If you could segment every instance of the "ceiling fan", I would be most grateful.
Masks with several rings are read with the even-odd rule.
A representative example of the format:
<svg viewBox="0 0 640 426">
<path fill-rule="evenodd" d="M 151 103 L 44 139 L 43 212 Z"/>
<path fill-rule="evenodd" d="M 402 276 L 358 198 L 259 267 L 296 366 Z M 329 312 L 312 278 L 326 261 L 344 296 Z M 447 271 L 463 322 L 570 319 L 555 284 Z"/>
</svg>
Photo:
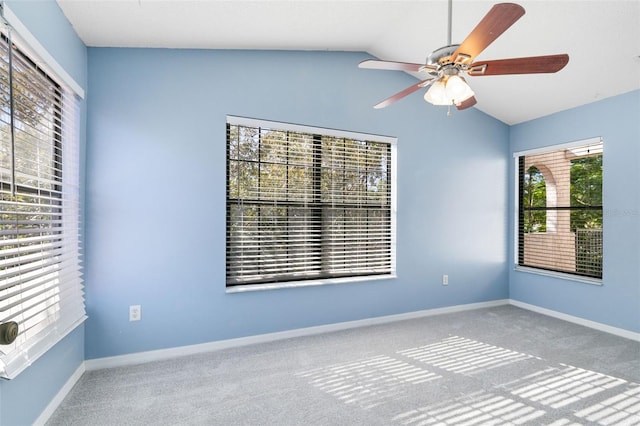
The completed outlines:
<svg viewBox="0 0 640 426">
<path fill-rule="evenodd" d="M 414 72 L 428 74 L 427 78 L 384 100 L 374 106 L 374 108 L 383 108 L 422 88 L 430 87 L 424 96 L 425 100 L 435 105 L 455 105 L 458 110 L 464 110 L 476 104 L 475 94 L 466 82 L 462 75 L 477 76 L 516 74 L 554 73 L 562 69 L 569 62 L 569 55 L 563 54 L 472 62 L 480 53 L 526 13 L 522 6 L 512 3 L 495 4 L 461 44 L 451 44 L 452 0 L 448 2 L 448 44 L 434 51 L 427 57 L 426 64 L 422 64 L 377 60 L 366 60 L 358 64 L 360 68 Z"/>
</svg>

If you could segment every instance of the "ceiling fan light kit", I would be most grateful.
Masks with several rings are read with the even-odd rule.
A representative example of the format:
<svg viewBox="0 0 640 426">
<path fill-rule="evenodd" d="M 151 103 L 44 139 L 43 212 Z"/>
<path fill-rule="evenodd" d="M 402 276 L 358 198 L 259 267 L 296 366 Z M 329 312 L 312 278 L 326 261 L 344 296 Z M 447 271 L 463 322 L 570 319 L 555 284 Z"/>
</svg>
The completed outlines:
<svg viewBox="0 0 640 426">
<path fill-rule="evenodd" d="M 452 0 L 449 0 L 449 12 L 448 45 L 434 51 L 427 57 L 426 64 L 418 64 L 379 60 L 366 60 L 359 63 L 360 68 L 387 70 L 396 70 L 421 73 L 429 75 L 426 79 L 386 99 L 374 106 L 376 108 L 383 108 L 422 88 L 430 87 L 424 95 L 425 100 L 433 105 L 454 106 L 459 110 L 464 110 L 476 104 L 475 94 L 462 75 L 481 76 L 515 74 L 554 73 L 562 69 L 568 62 L 569 58 L 568 54 L 563 54 L 473 62 L 476 56 L 526 13 L 522 6 L 512 3 L 502 3 L 494 5 L 464 41 L 460 44 L 451 44 L 451 22 Z"/>
<path fill-rule="evenodd" d="M 473 91 L 463 78 L 461 78 L 456 72 L 452 75 L 445 75 L 441 78 L 435 81 L 427 91 L 424 96 L 424 100 L 434 105 L 442 106 L 459 105 L 463 102 L 471 98 L 475 95 Z"/>
</svg>

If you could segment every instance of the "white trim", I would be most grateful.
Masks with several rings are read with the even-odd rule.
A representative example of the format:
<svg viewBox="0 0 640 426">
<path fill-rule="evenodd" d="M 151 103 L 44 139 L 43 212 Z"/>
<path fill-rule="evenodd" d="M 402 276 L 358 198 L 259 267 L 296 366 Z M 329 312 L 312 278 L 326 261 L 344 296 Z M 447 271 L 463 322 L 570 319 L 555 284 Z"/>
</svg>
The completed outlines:
<svg viewBox="0 0 640 426">
<path fill-rule="evenodd" d="M 507 299 L 475 303 L 405 313 L 330 324 L 278 332 L 224 340 L 194 345 L 108 357 L 86 360 L 85 365 L 87 371 L 140 364 L 153 361 L 165 360 L 177 357 L 197 354 L 249 345 L 254 344 L 272 342 L 291 338 L 308 336 L 356 328 L 436 315 L 500 306 L 510 304 Z"/>
<path fill-rule="evenodd" d="M 391 150 L 391 194 L 390 205 L 391 209 L 390 214 L 391 224 L 391 248 L 390 246 L 391 254 L 391 270 L 394 275 L 397 273 L 397 263 L 396 259 L 397 253 L 397 194 L 398 187 L 397 178 L 398 175 L 397 170 L 397 143 L 392 143 L 390 148 Z"/>
<path fill-rule="evenodd" d="M 603 142 L 603 138 L 599 136 L 565 143 L 551 145 L 543 147 L 520 151 L 513 153 L 514 158 L 527 155 L 532 155 L 541 154 L 549 152 L 591 145 L 599 144 Z"/>
<path fill-rule="evenodd" d="M 574 316 L 560 312 L 548 309 L 511 299 L 509 299 L 509 304 L 524 309 L 552 317 L 570 322 L 590 328 L 612 334 L 621 337 L 640 342 L 640 333 L 635 332 L 597 322 Z"/>
<path fill-rule="evenodd" d="M 393 145 L 397 144 L 397 138 L 389 136 L 377 135 L 373 134 L 356 132 L 327 128 L 304 125 L 244 117 L 235 116 L 231 115 L 227 115 L 227 124 L 251 127 L 263 127 L 295 132 L 306 133 L 321 133 L 324 135 L 340 138 L 345 138 L 375 142 L 387 143 Z"/>
<path fill-rule="evenodd" d="M 594 285 L 603 285 L 603 279 L 591 278 L 569 273 L 563 273 L 559 271 L 550 271 L 542 269 L 518 264 L 519 260 L 519 250 L 520 240 L 519 229 L 520 225 L 519 208 L 519 189 L 520 181 L 519 158 L 523 156 L 527 156 L 546 153 L 599 144 L 603 144 L 603 137 L 599 136 L 590 138 L 532 149 L 515 152 L 513 153 L 514 169 L 513 177 L 514 181 L 514 208 L 513 245 L 513 256 L 514 270 L 516 271 L 548 276 L 556 278 L 581 282 Z"/>
<path fill-rule="evenodd" d="M 605 332 L 635 341 L 640 341 L 640 333 L 638 333 L 555 311 L 511 299 L 501 299 L 499 300 L 438 308 L 344 322 L 264 334 L 211 342 L 200 344 L 107 357 L 86 360 L 84 366 L 87 371 L 141 364 L 149 362 L 171 359 L 176 357 L 192 355 L 262 343 L 272 342 L 291 338 L 302 337 L 368 326 L 426 317 L 500 306 L 510 305 Z"/>
<path fill-rule="evenodd" d="M 225 349 L 260 343 L 271 342 L 296 337 L 301 337 L 342 330 L 438 315 L 500 306 L 509 305 L 573 323 L 635 341 L 640 341 L 640 333 L 630 331 L 548 309 L 511 299 L 502 299 L 493 301 L 474 303 L 405 313 L 305 328 L 207 343 L 117 356 L 93 359 L 84 361 L 72 375 L 35 421 L 33 426 L 40 426 L 45 424 L 83 374 L 87 371 L 126 366 Z"/>
<path fill-rule="evenodd" d="M 85 91 L 75 80 L 55 59 L 28 29 L 4 1 L 0 1 L 0 7 L 2 11 L 2 16 L 8 25 L 15 30 L 17 36 L 26 46 L 19 45 L 22 48 L 28 48 L 29 52 L 43 62 L 38 64 L 49 74 L 58 78 L 70 89 L 83 100 L 85 96 Z M 32 60 L 36 58 L 31 57 Z"/>
<path fill-rule="evenodd" d="M 346 284 L 373 281 L 395 279 L 398 277 L 394 274 L 383 275 L 361 276 L 339 278 L 328 278 L 313 280 L 306 280 L 285 282 L 239 285 L 228 287 L 224 291 L 229 294 L 251 292 L 256 291 L 273 290 L 291 288 L 307 287 L 329 285 Z"/>
<path fill-rule="evenodd" d="M 555 278 L 579 282 L 593 285 L 602 286 L 604 281 L 600 278 L 595 278 L 569 273 L 565 273 L 557 271 L 548 270 L 532 267 L 515 264 L 514 271 L 528 273 L 550 277 Z"/>
<path fill-rule="evenodd" d="M 640 341 L 640 333 L 635 332 L 592 321 L 511 299 L 501 299 L 487 302 L 483 302 L 437 308 L 399 314 L 317 326 L 237 338 L 186 346 L 108 357 L 91 359 L 85 361 L 84 365 L 87 371 L 141 364 L 154 361 L 160 361 L 185 356 L 262 343 L 274 342 L 280 340 L 309 336 L 337 331 L 426 317 L 500 306 L 510 305 L 562 320 L 570 322 L 632 340 Z"/>
<path fill-rule="evenodd" d="M 390 203 L 388 207 L 390 214 L 389 230 L 390 234 L 390 246 L 389 261 L 390 271 L 381 271 L 377 274 L 357 276 L 349 276 L 341 278 L 328 278 L 308 276 L 306 280 L 303 274 L 299 277 L 293 277 L 292 281 L 259 283 L 253 284 L 248 283 L 244 284 L 242 280 L 234 285 L 225 286 L 225 292 L 229 294 L 260 291 L 328 285 L 391 279 L 396 279 L 397 218 L 397 138 L 393 137 L 319 127 L 230 115 L 226 115 L 226 126 L 240 126 L 262 131 L 269 130 L 291 132 L 298 134 L 312 134 L 377 143 L 386 145 L 390 152 L 390 159 L 388 167 L 391 173 L 390 194 Z"/>
<path fill-rule="evenodd" d="M 35 426 L 44 426 L 69 393 L 74 386 L 85 372 L 85 364 L 83 361 L 80 365 L 70 377 L 38 417 L 33 424 Z"/>
<path fill-rule="evenodd" d="M 374 325 L 384 324 L 399 321 L 500 306 L 510 305 L 549 316 L 636 341 L 640 341 L 640 333 L 634 332 L 566 314 L 511 299 L 499 299 L 499 300 L 438 308 L 337 323 L 284 331 L 217 341 L 200 344 L 107 357 L 86 360 L 83 367 L 88 371 L 134 365 L 215 351 L 262 343 L 273 342 L 286 339 L 308 336 Z"/>
</svg>

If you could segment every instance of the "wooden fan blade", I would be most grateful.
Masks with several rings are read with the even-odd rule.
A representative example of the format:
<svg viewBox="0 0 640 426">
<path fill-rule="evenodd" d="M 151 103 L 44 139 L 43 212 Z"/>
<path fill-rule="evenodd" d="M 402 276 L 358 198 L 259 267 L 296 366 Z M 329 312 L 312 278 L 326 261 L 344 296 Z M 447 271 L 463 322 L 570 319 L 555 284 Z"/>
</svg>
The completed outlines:
<svg viewBox="0 0 640 426">
<path fill-rule="evenodd" d="M 481 61 L 471 64 L 466 74 L 473 76 L 492 75 L 519 74 L 550 73 L 554 73 L 565 67 L 569 60 L 569 56 L 566 54 L 553 55 L 496 60 L 486 61 Z"/>
<path fill-rule="evenodd" d="M 382 101 L 374 106 L 374 108 L 379 109 L 384 108 L 397 101 L 418 90 L 421 88 L 426 87 L 434 80 L 432 79 L 428 80 L 424 80 L 416 84 L 411 86 L 396 94 Z"/>
<path fill-rule="evenodd" d="M 455 63 L 471 63 L 473 59 L 495 40 L 521 17 L 525 14 L 524 8 L 518 4 L 510 3 L 502 3 L 494 5 L 491 9 L 462 43 L 451 56 L 451 61 Z"/>
<path fill-rule="evenodd" d="M 475 105 L 477 102 L 476 98 L 473 96 L 458 104 L 456 104 L 456 108 L 459 110 L 463 110 L 471 107 Z"/>
<path fill-rule="evenodd" d="M 359 63 L 359 68 L 373 69 L 384 70 L 393 70 L 413 72 L 419 72 L 425 70 L 434 70 L 437 68 L 435 66 L 420 64 L 400 62 L 377 60 L 366 60 Z"/>
</svg>

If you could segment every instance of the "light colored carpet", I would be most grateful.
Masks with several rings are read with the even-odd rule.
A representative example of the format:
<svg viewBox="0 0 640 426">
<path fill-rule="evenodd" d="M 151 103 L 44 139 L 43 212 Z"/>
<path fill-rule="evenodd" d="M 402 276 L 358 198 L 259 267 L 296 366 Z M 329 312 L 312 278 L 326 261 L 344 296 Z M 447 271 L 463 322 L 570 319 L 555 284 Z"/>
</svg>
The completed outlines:
<svg viewBox="0 0 640 426">
<path fill-rule="evenodd" d="M 511 306 L 492 308 L 430 317 L 208 353 L 134 366 L 86 372 L 49 421 L 48 425 L 480 425 L 640 425 L 640 343 L 534 313 Z"/>
</svg>

